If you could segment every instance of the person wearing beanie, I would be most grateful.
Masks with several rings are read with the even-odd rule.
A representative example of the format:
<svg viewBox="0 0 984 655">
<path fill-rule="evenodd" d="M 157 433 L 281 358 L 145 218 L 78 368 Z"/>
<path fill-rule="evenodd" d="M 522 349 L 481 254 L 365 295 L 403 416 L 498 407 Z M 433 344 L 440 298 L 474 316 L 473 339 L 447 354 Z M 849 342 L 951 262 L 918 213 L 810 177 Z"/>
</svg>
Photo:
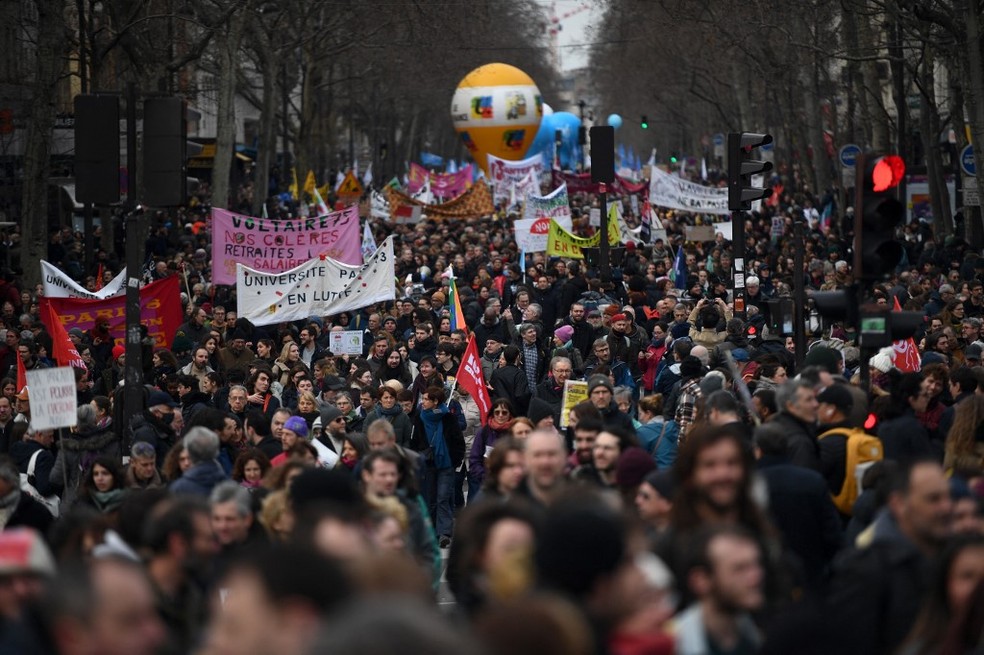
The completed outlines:
<svg viewBox="0 0 984 655">
<path fill-rule="evenodd" d="M 626 506 L 632 505 L 642 482 L 646 475 L 656 470 L 656 463 L 653 457 L 639 446 L 630 446 L 620 454 L 616 464 L 615 477 L 616 485 Z"/>
<path fill-rule="evenodd" d="M 843 359 L 840 352 L 832 348 L 825 346 L 816 345 L 808 351 L 804 360 L 804 366 L 818 366 L 825 370 L 833 375 L 837 375 L 842 373 L 844 368 Z"/>
<path fill-rule="evenodd" d="M 606 338 L 610 349 L 610 358 L 612 362 L 624 362 L 627 366 L 633 381 L 641 378 L 640 355 L 645 349 L 648 340 L 640 330 L 635 326 L 632 315 L 624 311 L 620 311 L 612 316 L 611 329 Z M 623 380 L 619 379 L 619 386 L 626 386 Z"/>
<path fill-rule="evenodd" d="M 535 429 L 542 429 L 551 430 L 555 428 L 554 417 L 554 410 L 549 404 L 540 398 L 535 397 L 531 399 L 528 411 L 527 416 L 534 424 Z"/>
<path fill-rule="evenodd" d="M 635 429 L 631 418 L 619 410 L 614 400 L 614 386 L 610 378 L 606 375 L 597 374 L 591 376 L 588 380 L 588 400 L 601 412 L 603 423 L 606 429 L 610 428 L 615 429 L 621 428 L 630 434 L 635 436 Z"/>
<path fill-rule="evenodd" d="M 651 543 L 656 543 L 661 535 L 665 533 L 670 526 L 670 513 L 672 509 L 675 490 L 675 475 L 672 470 L 654 470 L 645 475 L 642 482 L 639 486 L 634 502 L 639 516 L 644 523 L 647 536 Z"/>
<path fill-rule="evenodd" d="M 290 449 L 301 440 L 306 440 L 308 433 L 308 427 L 306 422 L 301 416 L 291 416 L 286 420 L 281 431 L 281 442 L 283 452 L 271 460 L 271 465 L 275 467 L 284 464 L 288 459 Z"/>
<path fill-rule="evenodd" d="M 674 419 L 679 427 L 679 433 L 678 444 L 682 447 L 688 431 L 696 420 L 697 404 L 704 394 L 699 383 L 705 372 L 702 364 L 698 358 L 692 355 L 687 355 L 681 362 L 680 370 L 681 382 L 679 396 L 674 415 Z"/>
<path fill-rule="evenodd" d="M 573 371 L 572 376 L 578 379 L 583 374 L 584 368 L 584 359 L 579 349 L 575 348 L 573 338 L 576 330 L 570 325 L 564 325 L 554 330 L 553 345 L 550 354 L 550 359 L 557 357 L 564 357 L 569 359 L 571 363 Z"/>
</svg>

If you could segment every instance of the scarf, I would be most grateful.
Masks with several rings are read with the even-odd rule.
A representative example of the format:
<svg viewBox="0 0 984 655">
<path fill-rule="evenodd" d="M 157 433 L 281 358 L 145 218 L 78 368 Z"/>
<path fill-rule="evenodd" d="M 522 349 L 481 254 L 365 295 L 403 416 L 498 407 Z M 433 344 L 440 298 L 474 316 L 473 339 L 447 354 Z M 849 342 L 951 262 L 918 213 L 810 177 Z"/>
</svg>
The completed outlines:
<svg viewBox="0 0 984 655">
<path fill-rule="evenodd" d="M 510 419 L 506 421 L 501 421 L 491 416 L 488 420 L 488 426 L 493 430 L 497 432 L 509 431 L 515 423 L 515 419 Z"/>
<path fill-rule="evenodd" d="M 262 479 L 254 482 L 248 481 L 244 479 L 239 483 L 241 487 L 251 490 L 260 488 L 262 483 Z"/>
<path fill-rule="evenodd" d="M 107 513 L 117 510 L 122 503 L 125 489 L 117 488 L 105 492 L 95 491 L 91 492 L 90 496 L 96 508 L 102 513 Z"/>
<path fill-rule="evenodd" d="M 381 404 L 377 406 L 376 410 L 378 415 L 382 416 L 391 417 L 398 415 L 402 412 L 402 408 L 399 403 L 395 403 L 394 406 L 388 409 L 383 407 Z"/>
<path fill-rule="evenodd" d="M 429 445 L 433 450 L 433 459 L 435 468 L 439 470 L 448 469 L 453 467 L 447 444 L 444 438 L 443 419 L 449 412 L 447 405 L 443 404 L 437 408 L 420 411 L 420 417 L 424 425 Z"/>
</svg>

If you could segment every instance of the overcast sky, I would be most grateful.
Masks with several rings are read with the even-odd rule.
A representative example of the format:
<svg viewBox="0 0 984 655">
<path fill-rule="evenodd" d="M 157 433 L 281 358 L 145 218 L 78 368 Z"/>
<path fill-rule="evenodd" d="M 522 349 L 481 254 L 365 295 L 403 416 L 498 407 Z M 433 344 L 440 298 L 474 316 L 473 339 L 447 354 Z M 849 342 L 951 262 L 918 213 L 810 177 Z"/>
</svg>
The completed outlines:
<svg viewBox="0 0 984 655">
<path fill-rule="evenodd" d="M 588 63 L 588 47 L 563 47 L 569 45 L 587 43 L 591 41 L 589 26 L 596 23 L 602 16 L 603 0 L 555 0 L 556 12 L 558 17 L 583 5 L 587 5 L 591 8 L 561 21 L 562 29 L 559 34 L 561 68 L 566 71 L 583 67 Z M 550 12 L 551 0 L 537 0 L 544 8 L 545 13 L 549 18 Z"/>
</svg>

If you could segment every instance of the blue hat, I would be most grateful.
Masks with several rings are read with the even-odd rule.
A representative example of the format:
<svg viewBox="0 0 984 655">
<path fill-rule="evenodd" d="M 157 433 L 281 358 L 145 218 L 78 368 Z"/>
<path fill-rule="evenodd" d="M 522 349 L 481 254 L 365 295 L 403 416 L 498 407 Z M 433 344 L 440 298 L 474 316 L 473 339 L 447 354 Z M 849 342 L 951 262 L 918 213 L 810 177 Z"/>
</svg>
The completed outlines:
<svg viewBox="0 0 984 655">
<path fill-rule="evenodd" d="M 746 362 L 750 360 L 749 354 L 747 350 L 743 348 L 736 348 L 731 351 L 732 357 L 737 361 Z"/>
<path fill-rule="evenodd" d="M 290 416 L 285 423 L 283 427 L 295 433 L 302 438 L 306 438 L 308 433 L 308 427 L 306 422 L 301 416 Z"/>
</svg>

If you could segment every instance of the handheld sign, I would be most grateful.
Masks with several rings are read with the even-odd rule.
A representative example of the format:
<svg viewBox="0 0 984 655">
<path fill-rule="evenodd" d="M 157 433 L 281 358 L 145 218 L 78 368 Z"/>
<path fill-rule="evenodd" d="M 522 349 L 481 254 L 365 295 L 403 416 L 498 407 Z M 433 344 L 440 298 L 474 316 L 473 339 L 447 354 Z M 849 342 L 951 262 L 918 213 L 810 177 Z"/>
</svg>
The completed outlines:
<svg viewBox="0 0 984 655">
<path fill-rule="evenodd" d="M 31 426 L 37 430 L 48 430 L 77 425 L 77 406 L 75 376 L 72 367 L 59 367 L 46 369 L 32 370 L 26 372 L 27 385 L 31 410 Z"/>
</svg>

